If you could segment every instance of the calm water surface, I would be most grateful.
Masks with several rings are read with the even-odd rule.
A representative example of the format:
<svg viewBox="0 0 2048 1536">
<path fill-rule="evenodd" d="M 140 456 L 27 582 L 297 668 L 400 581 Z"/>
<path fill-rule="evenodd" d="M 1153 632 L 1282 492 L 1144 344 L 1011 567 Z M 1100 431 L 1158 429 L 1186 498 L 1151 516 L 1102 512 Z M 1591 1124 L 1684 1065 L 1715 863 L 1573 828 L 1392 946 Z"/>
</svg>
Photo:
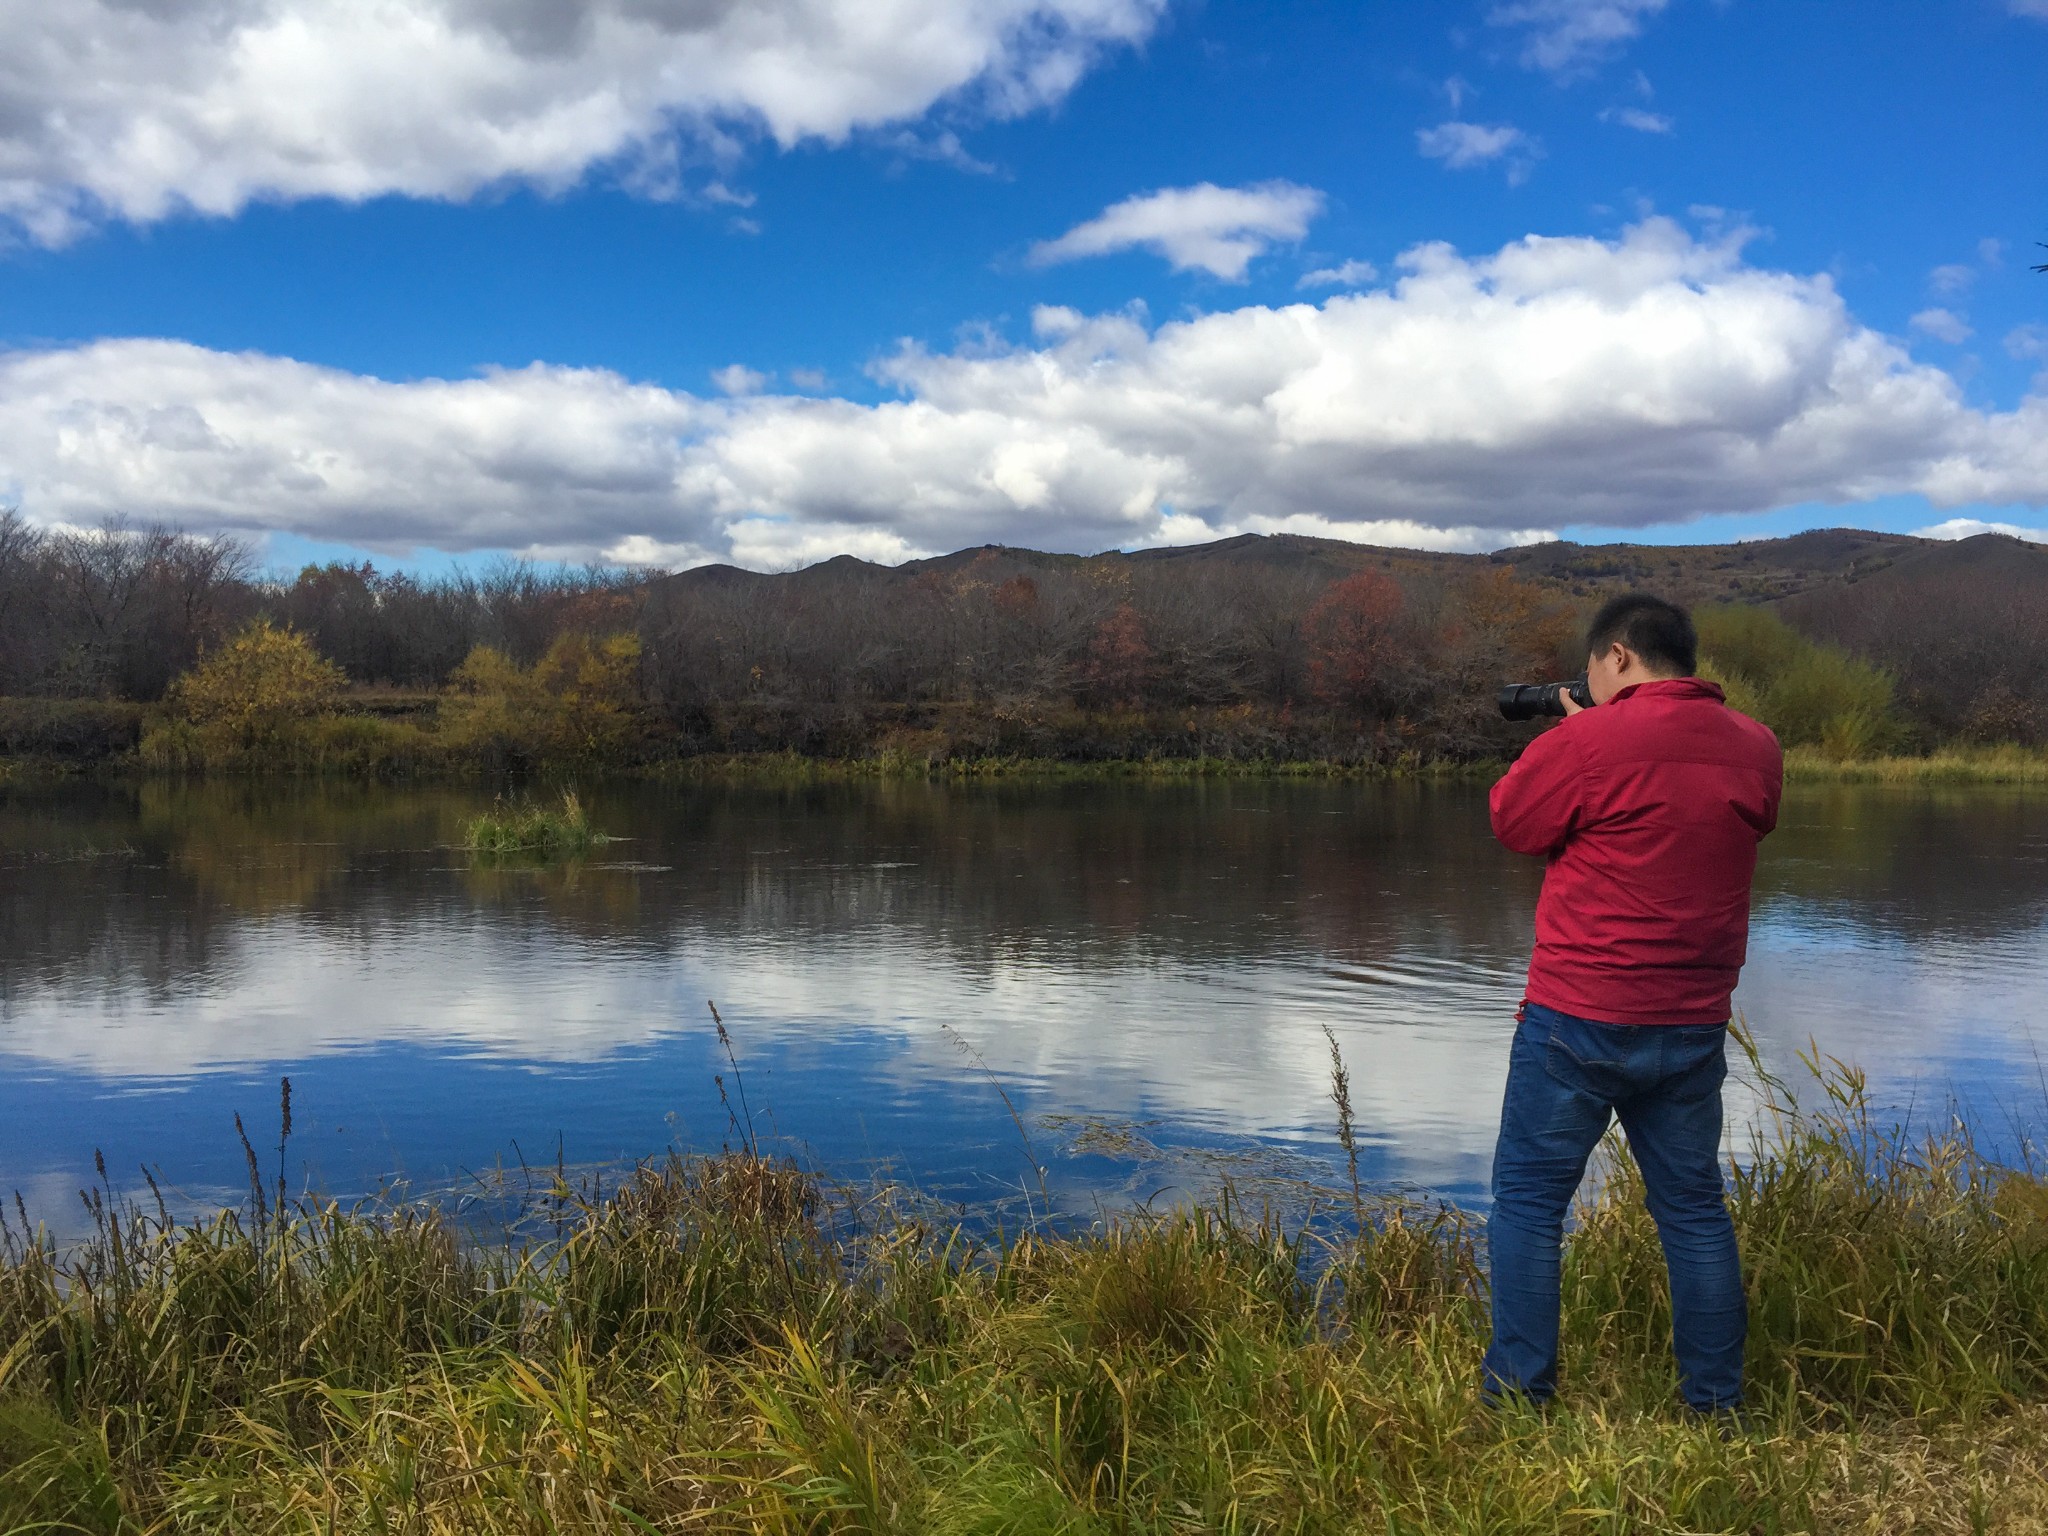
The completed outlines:
<svg viewBox="0 0 2048 1536">
<path fill-rule="evenodd" d="M 1482 1193 L 1540 870 L 1494 845 L 1476 786 L 1212 784 L 1153 787 L 880 785 L 805 790 L 618 788 L 593 796 L 597 822 L 627 839 L 553 870 L 480 868 L 450 846 L 486 792 L 218 785 L 75 789 L 0 797 L 0 1182 L 65 1227 L 99 1148 L 121 1181 L 146 1163 L 191 1202 L 233 1198 L 243 1176 L 236 1110 L 261 1148 L 275 1143 L 277 1077 L 295 1082 L 294 1176 L 339 1194 L 398 1178 L 438 1190 L 498 1164 L 627 1159 L 733 1139 L 714 1075 L 734 1076 L 711 1031 L 707 998 L 725 1013 L 757 1129 L 823 1167 L 855 1175 L 881 1170 L 966 1202 L 1036 1185 L 1008 1094 L 1056 1199 L 1070 1208 L 1197 1187 L 1232 1155 L 1258 1152 L 1260 1166 L 1329 1165 L 1328 1026 L 1349 1059 L 1367 1167 L 1374 1180 L 1476 1200 Z M 1794 1073 L 1808 1045 L 1862 1065 L 1885 1112 L 1931 1122 L 1962 1106 L 2000 1148 L 2048 1128 L 2039 1018 L 2048 992 L 2048 795 L 1832 789 L 1794 791 L 1760 874 L 1750 964 L 1737 1000 L 1775 1068 Z"/>
</svg>

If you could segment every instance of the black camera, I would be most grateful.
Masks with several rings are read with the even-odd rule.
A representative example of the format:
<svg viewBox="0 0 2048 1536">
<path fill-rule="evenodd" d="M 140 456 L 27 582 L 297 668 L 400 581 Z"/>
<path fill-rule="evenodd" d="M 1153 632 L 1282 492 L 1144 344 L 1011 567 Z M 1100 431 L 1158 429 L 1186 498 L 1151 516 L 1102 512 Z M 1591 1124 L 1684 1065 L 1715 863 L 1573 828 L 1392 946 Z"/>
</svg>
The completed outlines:
<svg viewBox="0 0 2048 1536">
<path fill-rule="evenodd" d="M 1506 720 L 1519 722 L 1544 717 L 1564 717 L 1567 713 L 1564 703 L 1566 696 L 1582 707 L 1592 707 L 1594 702 L 1589 689 L 1587 674 L 1581 673 L 1575 680 L 1543 684 L 1508 684 L 1501 689 L 1498 699 L 1500 712 Z"/>
</svg>

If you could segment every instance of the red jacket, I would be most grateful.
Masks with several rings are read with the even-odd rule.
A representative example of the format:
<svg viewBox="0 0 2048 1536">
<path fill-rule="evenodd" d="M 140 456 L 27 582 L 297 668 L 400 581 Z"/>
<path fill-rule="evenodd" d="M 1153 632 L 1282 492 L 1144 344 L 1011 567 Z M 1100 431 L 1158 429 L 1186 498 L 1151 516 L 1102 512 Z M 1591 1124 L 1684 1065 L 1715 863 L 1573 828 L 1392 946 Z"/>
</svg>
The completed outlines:
<svg viewBox="0 0 2048 1536">
<path fill-rule="evenodd" d="M 1537 939 L 1525 992 L 1530 1000 L 1582 1018 L 1618 1024 L 1696 1024 L 1724 1022 L 1746 950 L 1750 893 L 1759 841 L 1775 827 L 1782 788 L 1782 751 L 1769 729 L 1726 706 L 1718 685 L 1690 677 L 1625 687 L 1604 705 L 1579 712 L 1537 737 L 1490 793 L 1492 824 L 1498 840 L 1516 852 L 1547 857 L 1548 864 L 1536 916 Z"/>
</svg>

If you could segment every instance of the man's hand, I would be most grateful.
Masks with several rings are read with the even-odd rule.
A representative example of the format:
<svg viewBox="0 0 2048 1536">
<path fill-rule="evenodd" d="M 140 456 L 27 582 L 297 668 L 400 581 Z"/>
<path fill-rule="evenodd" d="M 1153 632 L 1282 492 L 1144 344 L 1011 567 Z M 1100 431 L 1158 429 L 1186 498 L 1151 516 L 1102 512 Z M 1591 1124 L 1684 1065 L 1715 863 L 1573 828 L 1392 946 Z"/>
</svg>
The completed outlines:
<svg viewBox="0 0 2048 1536">
<path fill-rule="evenodd" d="M 1567 718 L 1583 711 L 1586 707 L 1576 701 L 1569 689 L 1561 691 L 1559 697 L 1564 713 Z"/>
</svg>

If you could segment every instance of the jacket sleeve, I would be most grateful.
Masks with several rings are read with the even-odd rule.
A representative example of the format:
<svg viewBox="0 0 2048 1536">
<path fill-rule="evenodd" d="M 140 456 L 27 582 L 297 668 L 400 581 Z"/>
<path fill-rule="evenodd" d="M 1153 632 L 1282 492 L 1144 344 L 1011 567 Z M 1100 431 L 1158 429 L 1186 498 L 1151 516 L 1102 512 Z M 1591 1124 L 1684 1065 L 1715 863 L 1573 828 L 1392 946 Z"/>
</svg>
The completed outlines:
<svg viewBox="0 0 2048 1536">
<path fill-rule="evenodd" d="M 1559 851 L 1574 830 L 1581 812 L 1583 785 L 1580 756 L 1567 728 L 1555 727 L 1534 739 L 1491 791 L 1489 799 L 1492 826 L 1497 839 L 1511 851 L 1545 857 Z"/>
<path fill-rule="evenodd" d="M 1772 770 L 1768 777 L 1765 821 L 1759 835 L 1764 836 L 1775 830 L 1778 823 L 1782 800 L 1783 782 L 1783 770 L 1782 753 L 1773 737 L 1774 761 Z"/>
</svg>

